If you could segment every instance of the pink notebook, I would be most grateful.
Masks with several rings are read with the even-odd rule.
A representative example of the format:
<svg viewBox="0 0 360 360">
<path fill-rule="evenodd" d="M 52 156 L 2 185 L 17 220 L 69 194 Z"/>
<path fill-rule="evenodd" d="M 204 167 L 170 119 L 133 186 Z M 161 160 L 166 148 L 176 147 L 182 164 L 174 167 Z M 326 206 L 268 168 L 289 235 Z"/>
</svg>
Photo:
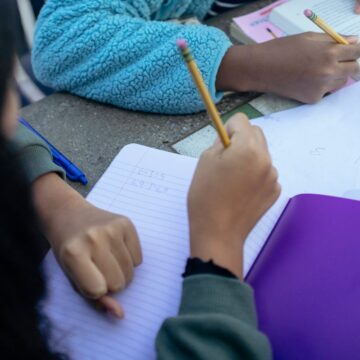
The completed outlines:
<svg viewBox="0 0 360 360">
<path fill-rule="evenodd" d="M 233 19 L 233 22 L 231 30 L 231 35 L 235 38 L 241 41 L 245 40 L 243 35 L 237 35 L 237 31 L 239 31 L 238 34 L 242 33 L 249 40 L 245 42 L 251 42 L 260 43 L 274 39 L 270 32 L 269 34 L 268 28 L 278 37 L 284 37 L 284 32 L 269 21 L 269 17 L 271 12 L 274 8 L 279 6 L 289 1 L 287 0 L 278 0 L 272 4 L 255 12 L 242 16 Z"/>
</svg>

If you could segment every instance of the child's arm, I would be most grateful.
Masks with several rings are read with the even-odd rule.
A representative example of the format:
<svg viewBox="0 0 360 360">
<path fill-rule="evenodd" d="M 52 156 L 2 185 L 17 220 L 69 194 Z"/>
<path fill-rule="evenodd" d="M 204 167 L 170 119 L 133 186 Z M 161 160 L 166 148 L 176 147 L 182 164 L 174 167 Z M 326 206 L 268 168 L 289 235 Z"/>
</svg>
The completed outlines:
<svg viewBox="0 0 360 360">
<path fill-rule="evenodd" d="M 334 43 L 328 36 L 308 33 L 289 38 L 273 40 L 264 44 L 243 46 L 232 46 L 226 35 L 216 28 L 205 26 L 185 26 L 167 23 L 162 20 L 188 15 L 204 16 L 212 1 L 171 0 L 166 2 L 158 0 L 85 0 L 81 1 L 63 0 L 48 0 L 38 22 L 33 53 L 33 61 L 35 72 L 41 81 L 59 90 L 65 90 L 88 98 L 134 110 L 165 113 L 190 113 L 203 109 L 203 104 L 175 44 L 179 37 L 187 39 L 214 100 L 219 100 L 223 90 L 270 92 L 305 102 L 316 102 L 328 92 L 345 84 L 349 76 L 357 74 L 360 68 L 355 61 L 360 55 L 360 45 L 343 46 Z"/>
<path fill-rule="evenodd" d="M 23 164 L 29 179 L 32 183 L 33 197 L 38 216 L 46 236 L 61 266 L 80 292 L 85 296 L 92 299 L 99 299 L 105 308 L 120 317 L 124 314 L 122 308 L 107 294 L 124 288 L 132 279 L 134 267 L 140 264 L 142 258 L 140 244 L 135 228 L 128 219 L 97 208 L 89 203 L 66 183 L 59 175 L 64 176 L 64 171 L 53 163 L 51 153 L 42 140 L 20 124 L 14 140 L 19 161 Z"/>
<path fill-rule="evenodd" d="M 156 340 L 157 360 L 188 359 L 198 360 L 217 359 L 233 360 L 237 359 L 256 360 L 268 360 L 272 359 L 270 342 L 257 328 L 257 318 L 252 289 L 247 285 L 237 280 L 215 275 L 194 275 L 184 279 L 181 304 L 178 316 L 166 320 L 162 326 Z"/>
<path fill-rule="evenodd" d="M 160 330 L 157 340 L 158 359 L 271 359 L 271 352 L 269 343 L 265 337 L 257 328 L 256 312 L 252 292 L 248 286 L 242 283 L 243 275 L 243 247 L 245 239 L 258 220 L 276 200 L 281 192 L 277 179 L 277 171 L 273 168 L 265 139 L 260 129 L 251 125 L 244 115 L 230 121 L 227 127 L 231 137 L 231 144 L 225 151 L 221 143 L 217 143 L 200 158 L 189 193 L 188 204 L 190 232 L 190 249 L 191 257 L 199 258 L 204 262 L 211 260 L 218 266 L 228 270 L 227 276 L 217 270 L 206 274 L 194 271 L 195 267 L 186 269 L 181 304 L 178 316 L 166 320 Z"/>
<path fill-rule="evenodd" d="M 356 61 L 360 56 L 360 47 L 357 43 L 358 39 L 353 37 L 348 38 L 351 45 L 338 45 L 327 34 L 309 33 L 277 39 L 261 44 L 242 46 L 233 46 L 224 57 L 219 72 L 216 85 L 218 90 L 270 92 L 282 96 L 291 98 L 306 103 L 318 102 L 326 94 L 347 84 L 349 77 L 359 76 L 359 65 Z"/>
<path fill-rule="evenodd" d="M 14 143 L 17 156 L 25 170 L 29 182 L 33 182 L 40 176 L 49 173 L 57 173 L 57 175 L 63 179 L 65 179 L 65 174 L 64 170 L 53 162 L 52 155 L 49 148 L 47 146 L 40 138 L 20 123 L 19 123 L 15 134 Z"/>
<path fill-rule="evenodd" d="M 204 16 L 213 1 L 170 0 L 166 2 L 158 0 L 84 0 L 80 1 L 48 0 L 38 20 L 33 53 L 33 64 L 36 75 L 43 82 L 59 90 L 66 90 L 85 97 L 130 109 L 166 113 L 187 113 L 202 110 L 203 104 L 184 63 L 176 45 L 176 40 L 181 37 L 188 40 L 198 64 L 214 98 L 218 101 L 222 95 L 215 90 L 216 75 L 222 59 L 231 44 L 226 35 L 218 29 L 201 25 L 185 26 L 156 20 L 164 20 L 188 14 Z"/>
<path fill-rule="evenodd" d="M 355 11 L 357 14 L 360 14 L 360 0 L 356 0 Z"/>
<path fill-rule="evenodd" d="M 140 242 L 135 227 L 128 218 L 111 213 L 93 206 L 53 172 L 39 177 L 34 182 L 32 187 L 35 206 L 44 232 L 61 267 L 82 295 L 93 300 L 99 300 L 102 305 L 116 316 L 122 318 L 125 313 L 120 305 L 108 295 L 122 290 L 133 280 L 134 268 L 142 262 L 142 256 Z"/>
</svg>

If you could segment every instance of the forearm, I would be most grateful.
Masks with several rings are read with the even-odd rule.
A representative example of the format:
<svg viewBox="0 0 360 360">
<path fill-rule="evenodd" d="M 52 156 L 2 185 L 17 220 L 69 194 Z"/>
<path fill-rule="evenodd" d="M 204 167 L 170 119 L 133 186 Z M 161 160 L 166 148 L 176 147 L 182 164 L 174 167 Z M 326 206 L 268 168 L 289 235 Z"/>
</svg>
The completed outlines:
<svg viewBox="0 0 360 360">
<path fill-rule="evenodd" d="M 68 230 L 66 224 L 63 220 L 67 217 L 72 221 L 71 212 L 75 211 L 87 205 L 86 200 L 55 173 L 49 173 L 40 177 L 34 181 L 32 187 L 34 203 L 45 234 L 51 245 L 54 245 L 57 239 L 57 234 L 66 232 Z"/>
<path fill-rule="evenodd" d="M 222 58 L 232 43 L 224 33 L 217 29 L 201 25 L 197 26 L 186 26 L 150 20 L 151 8 L 146 8 L 142 11 L 148 16 L 139 17 L 138 5 L 129 11 L 120 0 L 118 8 L 113 8 L 94 1 L 87 1 L 89 6 L 71 4 L 51 8 L 48 3 L 39 20 L 35 40 L 33 59 L 35 71 L 40 80 L 54 88 L 64 90 L 99 101 L 110 103 L 120 107 L 151 112 L 172 113 L 185 113 L 203 110 L 204 106 L 179 51 L 176 46 L 176 39 L 183 38 L 188 40 L 199 67 L 215 101 L 220 100 L 222 94 L 217 92 L 215 85 L 216 77 Z"/>
<path fill-rule="evenodd" d="M 267 338 L 258 331 L 254 301 L 252 291 L 248 286 L 236 279 L 232 279 L 214 275 L 194 275 L 184 280 L 182 299 L 178 316 L 166 320 L 162 326 L 158 335 L 156 344 L 158 359 L 223 359 L 271 359 L 271 349 Z"/>
<path fill-rule="evenodd" d="M 257 45 L 234 45 L 228 50 L 221 63 L 216 80 L 216 87 L 217 91 L 232 91 L 241 92 L 254 91 L 263 92 L 267 91 L 267 87 L 263 78 L 260 73 L 264 70 L 256 64 L 260 56 L 267 56 L 258 52 L 262 49 Z"/>
</svg>

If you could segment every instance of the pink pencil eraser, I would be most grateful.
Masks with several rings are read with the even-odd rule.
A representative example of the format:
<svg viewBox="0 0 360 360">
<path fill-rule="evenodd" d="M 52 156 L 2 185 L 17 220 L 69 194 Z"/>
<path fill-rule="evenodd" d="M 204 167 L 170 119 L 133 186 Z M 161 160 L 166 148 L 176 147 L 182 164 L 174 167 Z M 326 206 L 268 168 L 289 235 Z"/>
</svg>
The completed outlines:
<svg viewBox="0 0 360 360">
<path fill-rule="evenodd" d="M 176 42 L 178 47 L 182 50 L 185 50 L 187 47 L 187 43 L 185 39 L 178 39 Z"/>
<path fill-rule="evenodd" d="M 304 11 L 304 15 L 309 18 L 312 17 L 313 13 L 313 11 L 309 9 L 307 9 Z"/>
</svg>

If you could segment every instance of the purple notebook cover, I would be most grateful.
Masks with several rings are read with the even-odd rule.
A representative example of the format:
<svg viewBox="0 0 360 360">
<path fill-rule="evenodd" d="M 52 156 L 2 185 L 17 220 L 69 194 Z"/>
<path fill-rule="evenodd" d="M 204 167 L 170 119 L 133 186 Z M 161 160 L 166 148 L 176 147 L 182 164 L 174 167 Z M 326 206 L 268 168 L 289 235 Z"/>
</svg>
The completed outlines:
<svg viewBox="0 0 360 360">
<path fill-rule="evenodd" d="M 292 198 L 250 271 L 246 280 L 254 288 L 260 328 L 271 340 L 275 360 L 319 360 L 360 359 L 360 201 L 317 195 L 300 195 Z"/>
</svg>

